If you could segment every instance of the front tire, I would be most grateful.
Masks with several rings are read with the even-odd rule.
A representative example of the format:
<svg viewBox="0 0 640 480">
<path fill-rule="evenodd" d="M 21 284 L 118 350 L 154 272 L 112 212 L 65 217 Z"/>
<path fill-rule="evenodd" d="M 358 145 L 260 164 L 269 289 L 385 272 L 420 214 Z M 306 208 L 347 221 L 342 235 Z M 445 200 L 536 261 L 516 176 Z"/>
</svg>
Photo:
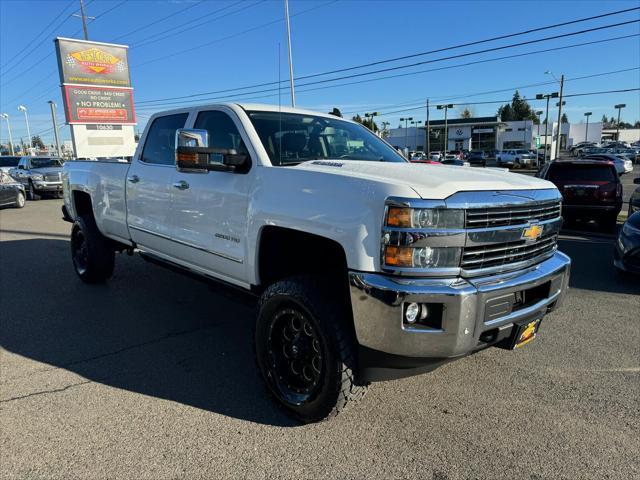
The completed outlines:
<svg viewBox="0 0 640 480">
<path fill-rule="evenodd" d="M 268 388 L 278 402 L 291 414 L 305 423 L 319 421 L 338 415 L 350 402 L 363 398 L 368 386 L 357 383 L 355 378 L 356 366 L 355 350 L 357 345 L 350 323 L 348 298 L 343 298 L 338 289 L 326 287 L 332 280 L 313 276 L 299 276 L 279 281 L 270 286 L 263 294 L 259 303 L 259 312 L 255 329 L 255 350 L 258 366 Z"/>
<path fill-rule="evenodd" d="M 29 200 L 35 201 L 40 200 L 41 197 L 37 192 L 32 182 L 30 181 L 29 180 L 28 189 Z"/>
<path fill-rule="evenodd" d="M 76 220 L 72 228 L 70 245 L 72 258 L 74 269 L 81 280 L 90 284 L 103 282 L 112 276 L 114 268 L 115 256 L 115 251 L 107 239 L 99 231 L 92 215 L 81 215 Z"/>
<path fill-rule="evenodd" d="M 19 191 L 16 196 L 15 207 L 18 208 L 23 208 L 25 205 L 26 201 L 24 193 L 23 193 L 20 191 Z"/>
</svg>

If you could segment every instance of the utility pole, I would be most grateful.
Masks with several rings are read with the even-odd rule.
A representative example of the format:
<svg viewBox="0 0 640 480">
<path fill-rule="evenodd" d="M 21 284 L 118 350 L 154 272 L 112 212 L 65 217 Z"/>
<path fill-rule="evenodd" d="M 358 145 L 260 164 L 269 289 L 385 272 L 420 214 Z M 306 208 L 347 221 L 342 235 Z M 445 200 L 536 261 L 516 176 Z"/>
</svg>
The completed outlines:
<svg viewBox="0 0 640 480">
<path fill-rule="evenodd" d="M 379 115 L 379 112 L 373 112 L 369 113 L 366 113 L 364 114 L 365 118 L 370 118 L 370 130 L 374 133 L 375 133 L 374 128 L 374 117 Z"/>
<path fill-rule="evenodd" d="M 287 32 L 288 44 L 289 71 L 290 75 L 290 81 L 291 103 L 292 107 L 296 107 L 295 92 L 294 81 L 293 64 L 292 55 L 291 34 L 289 13 L 288 0 L 285 0 L 285 16 Z"/>
<path fill-rule="evenodd" d="M 563 94 L 564 74 L 562 74 L 560 80 L 560 87 L 558 111 L 558 132 L 555 151 L 555 158 L 557 159 L 559 156 L 560 147 L 561 139 L 561 133 L 562 127 L 561 118 L 563 101 L 562 100 Z"/>
<path fill-rule="evenodd" d="M 620 123 L 621 109 L 626 107 L 626 104 L 618 104 L 614 106 L 614 108 L 618 109 L 617 132 L 616 130 L 616 141 L 619 142 L 620 140 L 619 133 L 620 127 Z"/>
<path fill-rule="evenodd" d="M 588 134 L 589 118 L 592 114 L 592 112 L 585 112 L 584 115 L 586 117 L 586 121 L 585 138 L 585 142 L 589 141 L 588 140 Z"/>
<path fill-rule="evenodd" d="M 447 154 L 448 150 L 448 134 L 447 113 L 449 108 L 453 108 L 455 106 L 452 104 L 447 104 L 445 105 L 437 105 L 437 109 L 439 110 L 444 109 L 445 113 L 444 114 L 444 122 L 445 126 L 444 137 L 445 146 L 444 151 L 445 155 Z"/>
<path fill-rule="evenodd" d="M 429 105 L 429 100 L 427 97 L 426 106 L 426 145 L 427 155 L 429 159 L 430 157 L 430 118 L 429 114 L 430 110 Z"/>
<path fill-rule="evenodd" d="M 57 123 L 56 115 L 56 111 L 57 105 L 51 100 L 47 102 L 50 104 L 54 132 L 54 136 L 56 144 L 56 148 L 58 156 L 62 158 L 62 153 L 59 139 Z"/>
<path fill-rule="evenodd" d="M 89 40 L 87 24 L 87 20 L 94 20 L 95 18 L 96 17 L 87 16 L 86 13 L 85 9 L 84 0 L 79 0 L 80 4 L 80 14 L 73 14 L 72 16 L 79 18 L 81 18 L 83 27 L 84 40 Z"/>
<path fill-rule="evenodd" d="M 10 122 L 9 115 L 6 113 L 2 113 L 1 115 L 0 113 L 0 117 L 4 118 L 7 122 L 8 133 L 9 139 L 9 147 L 10 155 L 15 155 L 14 150 Z"/>
<path fill-rule="evenodd" d="M 540 117 L 543 112 L 544 111 L 540 110 L 535 112 L 535 113 L 538 117 L 538 122 L 537 133 L 538 141 L 536 144 L 536 166 L 539 166 L 539 154 L 540 134 L 540 121 L 541 123 Z"/>
</svg>

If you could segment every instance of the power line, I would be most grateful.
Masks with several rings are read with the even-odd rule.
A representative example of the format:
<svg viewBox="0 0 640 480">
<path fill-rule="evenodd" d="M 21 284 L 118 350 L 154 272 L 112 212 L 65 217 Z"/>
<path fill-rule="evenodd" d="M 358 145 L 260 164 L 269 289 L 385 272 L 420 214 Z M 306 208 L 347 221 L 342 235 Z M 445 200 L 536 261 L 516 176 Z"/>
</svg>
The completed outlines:
<svg viewBox="0 0 640 480">
<path fill-rule="evenodd" d="M 407 65 L 401 65 L 393 67 L 329 79 L 323 81 L 334 81 L 361 76 L 371 75 L 376 73 L 413 67 L 420 65 L 457 58 L 511 48 L 546 41 L 562 38 L 569 36 L 578 35 L 608 28 L 612 28 L 630 23 L 636 23 L 640 20 L 631 20 L 626 22 L 573 32 L 566 34 L 556 35 L 514 44 L 505 45 L 488 49 L 471 52 L 419 62 Z M 239 87 L 192 94 L 144 101 L 137 103 L 142 104 L 152 103 L 152 102 L 196 97 L 221 93 L 225 93 L 256 88 L 277 85 L 281 82 L 265 82 L 261 83 Z M 333 73 L 334 71 L 319 73 L 311 75 L 304 75 L 294 79 L 298 81 Z M 445 48 L 448 50 L 462 47 L 459 45 L 448 47 Z M 481 43 L 490 40 L 480 40 L 474 43 Z M 282 83 L 289 83 L 285 79 Z M 360 68 L 360 66 L 348 68 Z M 386 61 L 395 61 L 395 59 Z"/>
<path fill-rule="evenodd" d="M 233 38 L 237 37 L 274 24 L 282 22 L 282 17 L 253 27 L 252 27 L 234 34 L 223 37 L 198 45 L 156 58 L 134 65 L 135 67 L 139 67 L 173 57 L 202 48 Z M 334 0 L 315 6 L 291 15 L 292 18 L 337 2 L 339 0 Z M 278 82 L 273 82 L 271 84 L 275 84 Z"/>
<path fill-rule="evenodd" d="M 38 38 L 49 29 L 49 27 L 55 23 L 60 17 L 64 15 L 67 10 L 75 3 L 75 0 L 71 0 L 71 1 L 53 20 L 48 24 L 28 43 L 18 52 L 3 64 L 3 70 L 9 64 L 17 57 L 26 50 L 31 47 L 32 44 L 37 41 Z M 68 20 L 68 16 L 65 20 Z"/>
<path fill-rule="evenodd" d="M 302 92 L 312 91 L 377 81 L 438 71 L 497 61 L 506 59 L 523 57 L 526 56 L 577 47 L 602 43 L 634 37 L 640 36 L 640 33 L 623 36 L 557 47 L 493 58 L 463 63 L 464 64 L 451 65 L 412 72 L 384 76 L 376 78 L 356 81 L 352 82 L 345 82 L 340 84 L 300 90 Z M 272 88 L 241 93 L 232 93 L 223 96 L 202 98 L 198 99 L 175 101 L 165 101 L 155 100 L 155 102 L 163 102 L 144 106 L 141 108 L 152 108 L 156 107 L 214 100 L 226 99 L 277 91 L 287 87 L 279 86 L 279 88 Z M 335 81 L 340 79 L 326 79 L 299 84 L 299 87 L 321 84 Z M 346 78 L 362 76 L 360 74 L 355 74 Z M 152 102 L 138 102 L 138 105 Z"/>
<path fill-rule="evenodd" d="M 202 16 L 179 25 L 173 26 L 170 33 L 162 32 L 154 34 L 134 44 L 131 48 L 139 48 L 165 39 L 193 29 L 201 26 L 221 19 L 248 9 L 252 8 L 261 3 L 265 2 L 267 0 L 259 0 L 252 4 L 246 5 L 232 12 L 228 12 L 224 14 L 205 21 L 193 26 L 179 30 L 176 29 L 195 23 L 206 17 L 216 14 L 243 3 L 243 1 L 241 0 L 237 2 L 214 11 Z"/>
<path fill-rule="evenodd" d="M 114 38 L 113 40 L 114 42 L 135 33 L 139 33 L 139 32 L 166 20 L 174 18 L 178 14 L 184 13 L 184 12 L 197 6 L 204 2 L 204 0 L 200 0 L 184 8 L 179 10 L 145 25 L 138 27 L 134 30 L 127 33 Z"/>
</svg>

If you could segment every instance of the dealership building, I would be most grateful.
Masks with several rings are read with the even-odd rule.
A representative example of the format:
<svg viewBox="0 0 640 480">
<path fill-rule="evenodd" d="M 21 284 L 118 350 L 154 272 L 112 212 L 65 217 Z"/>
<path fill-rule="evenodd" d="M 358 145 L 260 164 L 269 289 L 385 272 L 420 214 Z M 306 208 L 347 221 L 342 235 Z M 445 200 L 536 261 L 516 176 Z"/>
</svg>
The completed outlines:
<svg viewBox="0 0 640 480">
<path fill-rule="evenodd" d="M 431 121 L 429 125 L 429 151 L 472 150 L 503 150 L 515 148 L 534 149 L 547 143 L 554 152 L 557 137 L 558 123 L 549 124 L 546 138 L 544 124 L 536 125 L 532 120 L 520 121 L 503 121 L 497 116 L 469 118 L 447 120 L 446 130 L 444 120 Z M 572 124 L 568 123 L 562 124 L 560 135 L 560 148 L 565 149 L 576 143 L 587 140 L 600 143 L 602 136 L 602 122 L 587 123 Z M 396 148 L 412 151 L 427 151 L 426 126 L 391 129 L 387 141 Z"/>
</svg>

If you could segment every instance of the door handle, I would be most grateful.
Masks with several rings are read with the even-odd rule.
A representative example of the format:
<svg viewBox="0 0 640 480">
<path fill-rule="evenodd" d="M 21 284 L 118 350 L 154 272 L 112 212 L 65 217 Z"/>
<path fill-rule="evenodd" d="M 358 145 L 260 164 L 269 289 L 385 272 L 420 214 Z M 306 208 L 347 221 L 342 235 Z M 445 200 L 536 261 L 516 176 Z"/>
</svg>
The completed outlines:
<svg viewBox="0 0 640 480">
<path fill-rule="evenodd" d="M 189 184 L 185 181 L 184 180 L 180 180 L 180 181 L 174 183 L 173 186 L 173 187 L 178 189 L 181 190 L 185 190 L 189 188 Z"/>
<path fill-rule="evenodd" d="M 140 180 L 138 176 L 137 175 L 134 175 L 127 177 L 127 180 L 131 183 L 138 183 Z"/>
</svg>

